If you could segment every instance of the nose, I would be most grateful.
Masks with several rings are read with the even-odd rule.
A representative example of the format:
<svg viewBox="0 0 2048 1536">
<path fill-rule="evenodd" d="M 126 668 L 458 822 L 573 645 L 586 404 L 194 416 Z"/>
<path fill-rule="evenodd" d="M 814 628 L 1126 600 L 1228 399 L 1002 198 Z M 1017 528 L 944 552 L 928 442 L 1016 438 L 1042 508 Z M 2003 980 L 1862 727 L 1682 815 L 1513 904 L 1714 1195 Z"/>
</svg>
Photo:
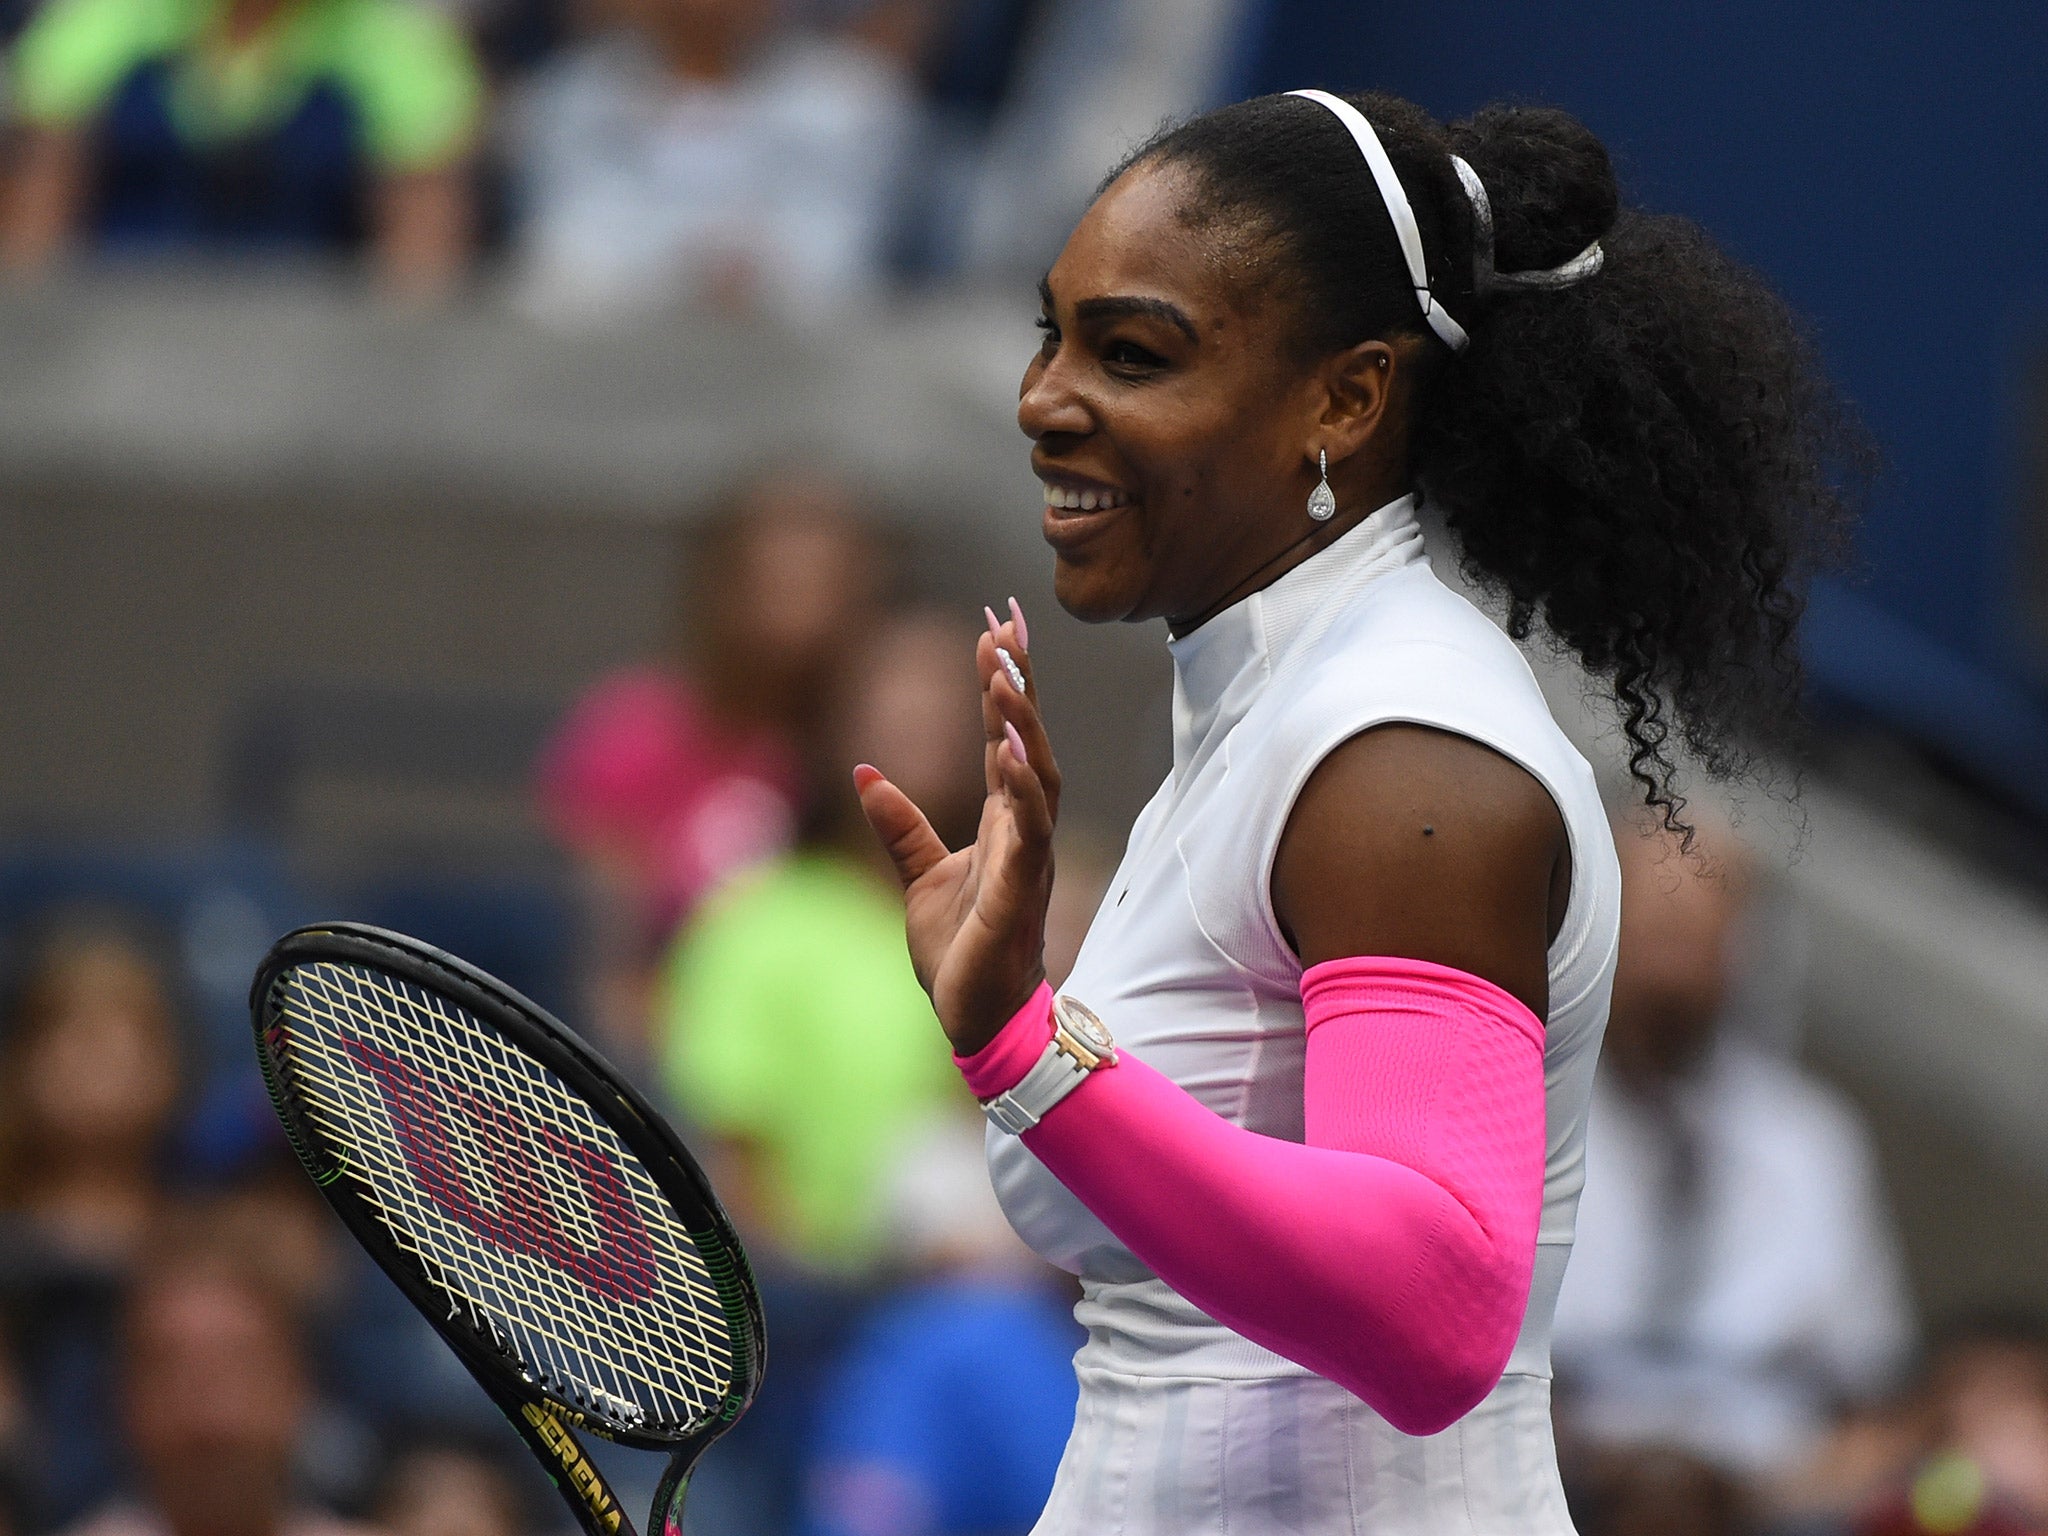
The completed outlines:
<svg viewBox="0 0 2048 1536">
<path fill-rule="evenodd" d="M 1062 351 L 1048 359 L 1036 356 L 1027 368 L 1019 391 L 1018 426 L 1035 443 L 1055 434 L 1087 435 L 1093 428 L 1093 417 L 1076 385 L 1075 370 Z"/>
</svg>

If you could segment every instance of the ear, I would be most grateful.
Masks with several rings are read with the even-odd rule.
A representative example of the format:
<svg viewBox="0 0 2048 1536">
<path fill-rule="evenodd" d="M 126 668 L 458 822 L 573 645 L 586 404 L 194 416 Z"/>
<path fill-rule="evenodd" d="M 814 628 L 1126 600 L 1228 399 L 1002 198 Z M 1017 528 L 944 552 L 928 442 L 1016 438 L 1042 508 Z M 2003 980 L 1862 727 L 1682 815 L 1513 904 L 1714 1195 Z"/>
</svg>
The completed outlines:
<svg viewBox="0 0 2048 1536">
<path fill-rule="evenodd" d="M 1327 451 L 1333 466 L 1351 458 L 1371 444 L 1383 450 L 1391 445 L 1386 441 L 1406 415 L 1398 406 L 1407 393 L 1406 350 L 1400 341 L 1371 340 L 1332 355 L 1320 367 L 1322 409 L 1316 424 L 1317 445 Z"/>
</svg>

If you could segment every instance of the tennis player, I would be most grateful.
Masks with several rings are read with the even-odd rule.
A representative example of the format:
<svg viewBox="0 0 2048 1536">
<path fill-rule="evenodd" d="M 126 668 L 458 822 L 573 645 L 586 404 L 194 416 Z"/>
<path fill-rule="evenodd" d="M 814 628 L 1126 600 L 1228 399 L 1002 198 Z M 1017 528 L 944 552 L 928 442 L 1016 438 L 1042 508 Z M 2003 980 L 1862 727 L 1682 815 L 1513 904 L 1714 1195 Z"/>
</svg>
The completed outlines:
<svg viewBox="0 0 2048 1536">
<path fill-rule="evenodd" d="M 1158 136 L 1111 177 L 1043 282 L 1044 336 L 1020 395 L 1063 607 L 1086 621 L 1166 619 L 1175 671 L 1172 771 L 1144 812 L 1063 994 L 1046 990 L 1040 960 L 1060 778 L 1040 712 L 1020 610 L 979 641 L 989 792 L 975 845 L 950 854 L 907 798 L 871 766 L 855 770 L 865 809 L 905 882 L 911 956 L 989 1120 L 991 1171 L 1012 1223 L 1040 1254 L 1082 1277 L 1079 1417 L 1038 1532 L 1080 1535 L 1569 1533 L 1550 1432 L 1548 1335 L 1580 1186 L 1585 1112 L 1614 969 L 1619 897 L 1616 857 L 1596 787 L 1508 637 L 1434 576 L 1417 510 L 1432 507 L 1465 567 L 1503 598 L 1515 636 L 1537 627 L 1611 685 L 1643 795 L 1677 826 L 1676 743 L 1710 771 L 1732 771 L 1792 706 L 1802 574 L 1846 514 L 1833 471 L 1858 449 L 1784 307 L 1689 224 L 1622 209 L 1603 145 L 1562 112 L 1494 107 L 1446 128 L 1400 99 L 1299 92 L 1230 106 Z"/>
</svg>

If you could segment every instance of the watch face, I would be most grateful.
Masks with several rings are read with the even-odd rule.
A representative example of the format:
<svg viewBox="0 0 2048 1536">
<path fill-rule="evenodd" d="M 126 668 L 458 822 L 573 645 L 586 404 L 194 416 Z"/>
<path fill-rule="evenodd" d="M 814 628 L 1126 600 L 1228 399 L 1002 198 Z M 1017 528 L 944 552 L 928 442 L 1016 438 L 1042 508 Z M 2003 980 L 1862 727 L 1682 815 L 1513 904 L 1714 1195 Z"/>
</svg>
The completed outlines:
<svg viewBox="0 0 2048 1536">
<path fill-rule="evenodd" d="M 1055 1001 L 1054 1010 L 1058 1024 L 1079 1042 L 1100 1055 L 1107 1055 L 1114 1051 L 1114 1041 L 1109 1031 L 1097 1015 L 1077 1000 L 1062 994 Z"/>
</svg>

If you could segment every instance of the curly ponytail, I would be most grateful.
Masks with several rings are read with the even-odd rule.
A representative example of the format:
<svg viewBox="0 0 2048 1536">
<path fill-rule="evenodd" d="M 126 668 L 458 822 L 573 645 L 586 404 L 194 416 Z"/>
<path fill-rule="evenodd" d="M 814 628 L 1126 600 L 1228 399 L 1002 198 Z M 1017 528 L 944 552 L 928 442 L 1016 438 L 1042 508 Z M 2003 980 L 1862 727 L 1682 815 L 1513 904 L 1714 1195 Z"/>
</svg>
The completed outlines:
<svg viewBox="0 0 2048 1536">
<path fill-rule="evenodd" d="M 1759 749 L 1785 744 L 1801 684 L 1795 634 L 1810 573 L 1839 550 L 1856 486 L 1874 457 L 1789 310 L 1758 275 L 1724 254 L 1690 221 L 1624 208 L 1601 141 L 1561 110 L 1496 106 L 1446 127 L 1397 97 L 1348 97 L 1374 123 L 1417 216 L 1434 291 L 1472 336 L 1460 353 L 1430 342 L 1409 448 L 1413 478 L 1458 538 L 1468 575 L 1506 600 L 1509 629 L 1520 640 L 1540 626 L 1612 687 L 1628 744 L 1630 772 L 1670 829 L 1687 833 L 1675 781 L 1680 750 L 1716 778 L 1749 770 Z M 1346 131 L 1326 110 L 1288 97 L 1266 97 L 1221 109 L 1163 133 L 1125 162 L 1166 159 L 1198 173 L 1189 220 L 1224 225 L 1259 265 L 1259 280 L 1291 304 L 1304 357 L 1424 329 L 1387 215 Z M 1492 204 L 1495 267 L 1503 273 L 1556 267 L 1599 240 L 1606 259 L 1596 275 L 1561 290 L 1475 289 L 1473 209 L 1449 160 L 1455 152 L 1476 170 Z"/>
</svg>

